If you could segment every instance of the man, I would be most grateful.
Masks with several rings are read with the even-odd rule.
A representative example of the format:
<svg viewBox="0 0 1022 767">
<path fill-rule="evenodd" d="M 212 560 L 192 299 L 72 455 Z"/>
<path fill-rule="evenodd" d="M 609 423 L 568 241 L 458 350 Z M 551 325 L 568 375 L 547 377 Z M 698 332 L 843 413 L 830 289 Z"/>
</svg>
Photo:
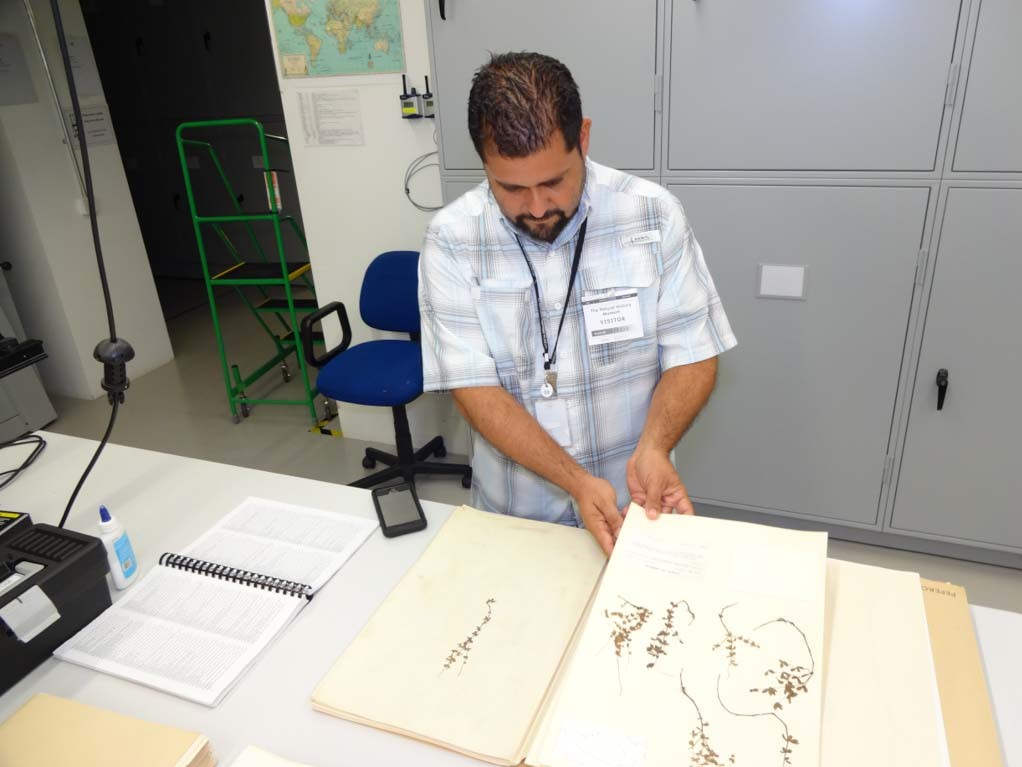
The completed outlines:
<svg viewBox="0 0 1022 767">
<path fill-rule="evenodd" d="M 736 344 L 701 252 L 678 201 L 659 186 L 589 161 L 590 119 L 583 119 L 577 86 L 567 68 L 555 59 L 531 52 L 496 55 L 475 74 L 469 100 L 469 130 L 488 179 L 437 214 L 428 229 L 420 260 L 420 302 L 425 390 L 452 390 L 456 405 L 473 428 L 473 505 L 490 511 L 586 527 L 609 555 L 630 496 L 652 516 L 669 511 L 693 514 L 692 504 L 668 454 L 707 400 L 715 382 L 717 355 Z"/>
</svg>

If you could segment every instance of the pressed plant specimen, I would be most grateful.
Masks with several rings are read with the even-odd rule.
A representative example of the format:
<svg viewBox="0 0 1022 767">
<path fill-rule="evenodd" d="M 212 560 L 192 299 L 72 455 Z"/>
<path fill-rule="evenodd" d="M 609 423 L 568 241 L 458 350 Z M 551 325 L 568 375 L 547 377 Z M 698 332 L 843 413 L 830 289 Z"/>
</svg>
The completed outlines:
<svg viewBox="0 0 1022 767">
<path fill-rule="evenodd" d="M 619 658 L 631 654 L 632 635 L 643 627 L 652 614 L 652 611 L 645 607 L 633 603 L 622 597 L 618 597 L 622 605 L 619 610 L 605 610 L 604 614 L 611 624 L 611 637 L 614 643 L 615 655 Z"/>
<path fill-rule="evenodd" d="M 812 651 L 805 633 L 793 622 L 785 618 L 777 618 L 759 625 L 752 631 L 756 632 L 771 627 L 788 627 L 797 632 L 808 655 L 808 666 L 793 663 L 783 658 L 778 658 L 777 667 L 767 669 L 763 675 L 768 678 L 768 684 L 764 687 L 749 688 L 750 692 L 762 694 L 772 700 L 772 705 L 769 711 L 756 711 L 740 712 L 727 705 L 722 697 L 720 687 L 721 676 L 717 680 L 717 698 L 722 708 L 728 713 L 737 717 L 773 717 L 782 727 L 780 755 L 782 767 L 792 764 L 791 757 L 800 741 L 791 733 L 787 721 L 778 714 L 802 693 L 808 692 L 808 685 L 814 674 L 815 663 Z M 760 647 L 752 642 L 750 646 Z M 738 665 L 729 661 L 730 666 Z"/>
<path fill-rule="evenodd" d="M 458 670 L 459 677 L 466 665 L 475 642 L 484 627 L 491 622 L 493 606 L 496 602 L 495 598 L 491 597 L 485 601 L 486 612 L 481 621 L 466 638 L 455 646 L 445 660 L 441 672 L 448 670 L 460 661 Z"/>
<path fill-rule="evenodd" d="M 807 652 L 809 666 L 794 664 L 785 659 L 778 659 L 776 668 L 767 669 L 763 676 L 770 677 L 768 686 L 759 688 L 750 688 L 750 692 L 758 692 L 769 697 L 783 696 L 789 704 L 800 694 L 808 692 L 808 685 L 814 674 L 815 662 L 809 642 L 804 633 L 795 623 L 784 618 L 778 618 L 762 624 L 754 629 L 758 631 L 769 626 L 792 627 L 800 636 Z M 781 710 L 783 705 L 779 700 L 774 703 L 773 710 Z"/>
<path fill-rule="evenodd" d="M 720 690 L 720 678 L 718 675 L 717 684 L 717 696 L 719 704 L 727 713 L 737 717 L 761 717 L 766 716 L 774 718 L 782 727 L 782 739 L 780 752 L 781 758 L 781 765 L 792 765 L 791 758 L 793 751 L 793 746 L 798 745 L 799 741 L 791 734 L 787 722 L 773 710 L 764 712 L 739 712 L 729 707 L 722 698 Z"/>
<path fill-rule="evenodd" d="M 712 748 L 707 730 L 710 724 L 703 717 L 698 705 L 685 688 L 682 670 L 679 674 L 679 682 L 681 693 L 691 704 L 695 711 L 698 725 L 689 732 L 688 746 L 690 754 L 690 764 L 694 767 L 724 767 L 735 764 L 735 757 L 732 753 L 726 762 L 721 761 L 720 755 Z"/>
<path fill-rule="evenodd" d="M 725 613 L 730 609 L 737 606 L 738 603 L 732 603 L 721 608 L 717 616 L 720 623 L 724 630 L 725 634 L 723 639 L 712 647 L 712 651 L 723 649 L 727 657 L 729 667 L 738 667 L 738 658 L 737 649 L 740 643 L 752 648 L 758 648 L 761 646 L 751 639 L 733 632 L 725 620 Z"/>
<path fill-rule="evenodd" d="M 621 607 L 616 610 L 605 610 L 604 614 L 611 625 L 610 635 L 614 645 L 614 651 L 618 674 L 619 692 L 623 691 L 620 667 L 622 658 L 631 655 L 632 636 L 643 627 L 652 615 L 652 611 L 645 607 L 633 603 L 620 596 Z"/>
<path fill-rule="evenodd" d="M 669 642 L 672 638 L 677 640 L 680 645 L 684 643 L 675 627 L 675 611 L 683 604 L 689 616 L 688 625 L 690 626 L 695 619 L 695 615 L 692 611 L 689 603 L 685 600 L 671 601 L 666 609 L 660 630 L 652 638 L 646 648 L 646 653 L 652 659 L 646 664 L 646 669 L 652 669 L 658 661 L 666 655 Z"/>
</svg>

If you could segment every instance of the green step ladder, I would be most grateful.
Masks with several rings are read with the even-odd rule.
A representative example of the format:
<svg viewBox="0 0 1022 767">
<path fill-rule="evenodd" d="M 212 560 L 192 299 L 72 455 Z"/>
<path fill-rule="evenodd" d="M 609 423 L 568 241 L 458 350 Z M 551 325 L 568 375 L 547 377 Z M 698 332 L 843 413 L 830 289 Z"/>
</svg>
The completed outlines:
<svg viewBox="0 0 1022 767">
<path fill-rule="evenodd" d="M 306 237 L 294 217 L 282 212 L 277 183 L 278 168 L 271 166 L 267 141 L 277 142 L 286 150 L 289 145 L 286 138 L 265 133 L 262 124 L 252 118 L 184 122 L 176 130 L 177 146 L 218 348 L 231 415 L 235 425 L 250 414 L 255 404 L 305 406 L 315 424 L 321 424 L 316 407 L 317 389 L 312 383 L 300 340 L 298 315 L 317 310 Z M 251 127 L 255 132 L 261 157 L 268 210 L 256 213 L 245 212 L 209 137 L 220 129 Z M 229 363 L 217 309 L 216 290 L 220 285 L 233 287 L 262 330 L 273 343 L 275 354 L 245 376 L 238 365 Z M 187 152 L 196 150 L 207 154 L 218 176 L 233 212 L 228 215 L 204 215 L 199 212 Z M 305 395 L 299 399 L 249 398 L 245 390 L 277 368 L 286 384 L 293 377 L 287 360 L 294 354 Z M 211 274 L 204 234 L 212 231 L 235 264 Z M 285 252 L 283 233 L 286 227 L 293 231 L 302 247 L 301 261 L 290 260 Z M 268 254 L 256 235 L 254 225 L 271 226 L 277 253 Z M 254 257 L 246 258 L 226 229 L 227 225 L 239 225 Z M 300 287 L 312 294 L 311 298 L 295 298 L 294 287 Z M 254 288 L 261 298 L 254 303 L 244 288 Z M 270 289 L 282 290 L 283 296 L 271 295 Z M 314 341 L 323 344 L 321 332 Z M 272 328 L 269 320 L 279 326 L 279 331 Z M 326 419 L 333 416 L 327 407 Z"/>
</svg>

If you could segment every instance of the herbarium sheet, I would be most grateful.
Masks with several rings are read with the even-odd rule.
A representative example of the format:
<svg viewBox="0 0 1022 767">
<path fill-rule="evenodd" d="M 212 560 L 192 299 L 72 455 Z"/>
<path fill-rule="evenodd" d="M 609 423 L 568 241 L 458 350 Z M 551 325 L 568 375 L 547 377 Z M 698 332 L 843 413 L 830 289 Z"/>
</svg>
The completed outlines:
<svg viewBox="0 0 1022 767">
<path fill-rule="evenodd" d="M 526 737 L 607 561 L 592 537 L 584 530 L 488 513 L 462 507 L 455 510 L 419 561 L 414 565 L 335 664 L 312 697 L 315 709 L 425 740 L 496 763 L 517 764 L 524 755 Z"/>
<path fill-rule="evenodd" d="M 527 762 L 535 767 L 679 767 L 814 767 L 819 765 L 827 537 L 825 533 L 808 533 L 699 517 L 669 515 L 652 521 L 632 505 L 588 617 L 543 718 Z"/>
</svg>

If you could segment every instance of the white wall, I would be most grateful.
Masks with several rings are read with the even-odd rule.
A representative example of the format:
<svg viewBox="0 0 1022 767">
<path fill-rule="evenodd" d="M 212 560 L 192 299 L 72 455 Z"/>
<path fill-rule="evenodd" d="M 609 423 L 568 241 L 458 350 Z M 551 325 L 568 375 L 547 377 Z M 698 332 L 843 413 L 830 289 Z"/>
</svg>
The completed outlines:
<svg viewBox="0 0 1022 767">
<path fill-rule="evenodd" d="M 400 114 L 401 75 L 384 75 L 282 79 L 280 75 L 279 56 L 274 53 L 302 212 L 320 304 L 339 299 L 347 306 L 355 342 L 387 336 L 364 325 L 358 315 L 358 298 L 363 274 L 373 258 L 383 251 L 398 249 L 419 250 L 430 214 L 416 210 L 404 196 L 403 179 L 406 168 L 417 156 L 436 149 L 433 120 L 402 120 Z M 355 147 L 305 147 L 297 92 L 341 87 L 359 89 L 364 145 Z M 468 430 L 448 395 L 427 394 L 408 407 L 412 435 L 417 445 L 438 433 L 443 435 L 451 452 L 468 453 Z M 422 90 L 423 76 L 430 74 L 424 6 L 422 0 L 400 0 L 406 69 L 410 82 Z M 392 415 L 388 409 L 339 404 L 342 428 L 347 437 L 393 443 Z M 434 205 L 441 203 L 438 169 L 430 168 L 417 175 L 412 190 L 417 202 Z M 338 336 L 328 325 L 328 343 L 336 342 Z M 268 0 L 266 13 L 273 14 Z"/>
<path fill-rule="evenodd" d="M 81 211 L 82 196 L 29 21 L 21 0 L 4 0 L 0 5 L 0 32 L 16 35 L 25 57 L 38 100 L 34 103 L 0 107 L 0 200 L 3 204 L 3 225 L 0 229 L 0 249 L 14 267 L 8 279 L 27 334 L 42 339 L 49 358 L 38 366 L 46 388 L 52 394 L 83 398 L 104 396 L 100 383 L 103 367 L 92 358 L 94 346 L 109 334 L 88 219 Z M 137 356 L 127 369 L 133 379 L 174 358 L 116 143 L 89 148 L 102 244 L 119 334 L 133 345 Z M 32 0 L 32 6 L 61 101 L 70 106 L 52 17 L 46 0 Z M 61 7 L 66 35 L 87 36 L 78 0 L 63 0 Z M 105 102 L 101 94 L 81 99 L 83 106 Z"/>
</svg>

